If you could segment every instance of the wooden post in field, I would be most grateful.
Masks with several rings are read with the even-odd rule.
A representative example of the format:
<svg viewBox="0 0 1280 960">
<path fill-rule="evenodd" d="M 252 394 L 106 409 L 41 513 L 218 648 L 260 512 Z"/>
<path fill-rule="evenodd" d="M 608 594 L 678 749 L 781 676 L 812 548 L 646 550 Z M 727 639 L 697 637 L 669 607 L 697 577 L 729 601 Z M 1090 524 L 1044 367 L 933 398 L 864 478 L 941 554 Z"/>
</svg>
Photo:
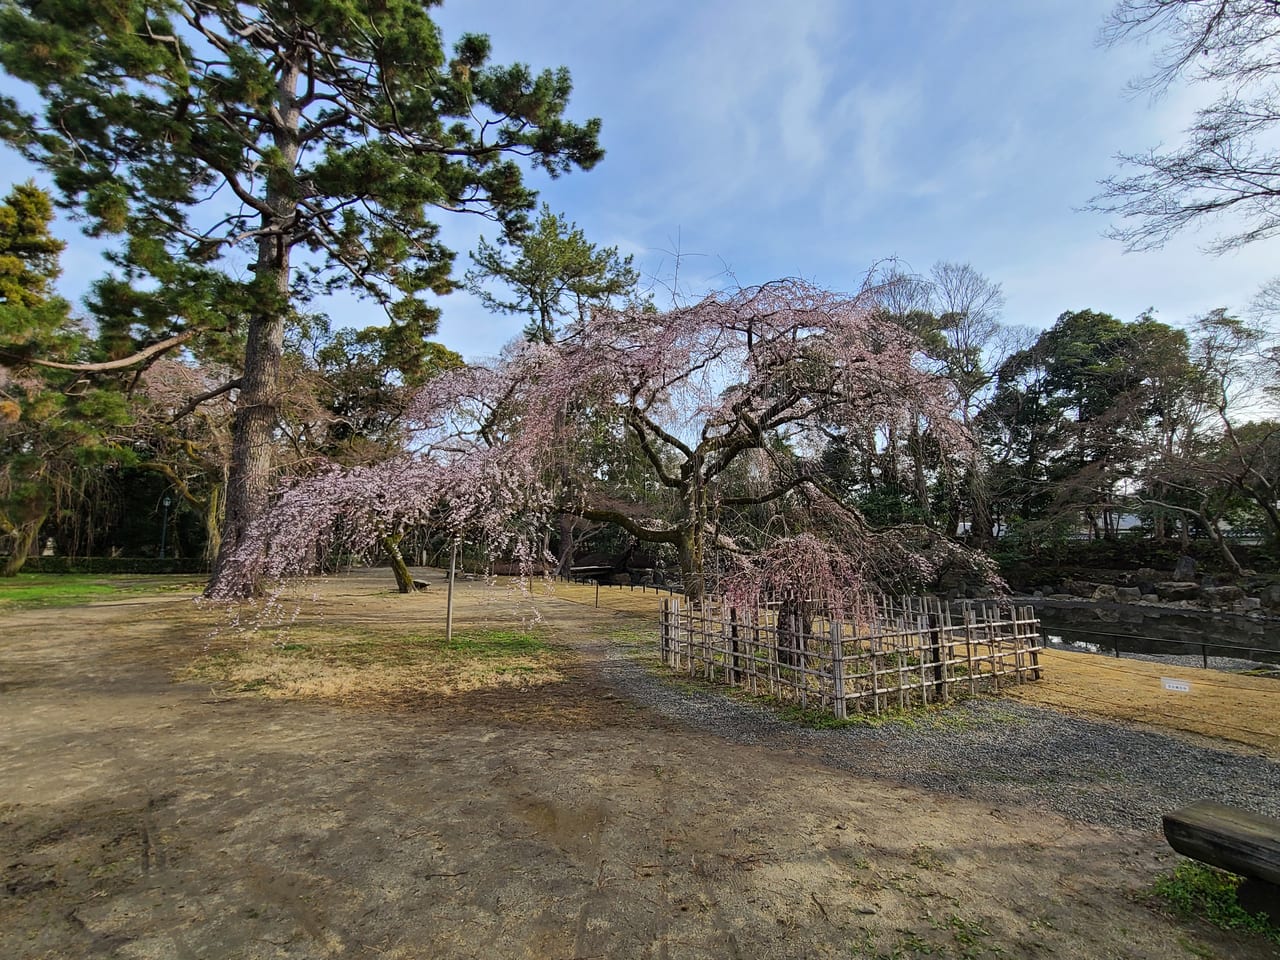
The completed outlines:
<svg viewBox="0 0 1280 960">
<path fill-rule="evenodd" d="M 452 639 L 453 625 L 453 603 L 458 543 L 454 539 L 451 549 L 451 553 L 447 595 L 446 634 L 446 642 L 450 643 Z"/>
<path fill-rule="evenodd" d="M 847 710 L 844 686 L 843 638 L 843 623 L 839 620 L 831 620 L 830 642 L 832 658 L 833 694 L 833 705 L 835 718 L 843 720 L 847 718 Z"/>
</svg>

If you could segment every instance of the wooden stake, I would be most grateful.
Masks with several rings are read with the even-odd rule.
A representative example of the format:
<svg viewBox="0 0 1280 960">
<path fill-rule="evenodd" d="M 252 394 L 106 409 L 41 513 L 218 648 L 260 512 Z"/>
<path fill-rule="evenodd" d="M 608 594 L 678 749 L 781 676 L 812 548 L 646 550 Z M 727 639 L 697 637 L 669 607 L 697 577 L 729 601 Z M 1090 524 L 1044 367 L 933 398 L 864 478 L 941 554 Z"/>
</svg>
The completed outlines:
<svg viewBox="0 0 1280 960">
<path fill-rule="evenodd" d="M 447 594 L 446 635 L 446 642 L 451 644 L 453 629 L 453 603 L 458 543 L 455 539 L 452 544 Z"/>
</svg>

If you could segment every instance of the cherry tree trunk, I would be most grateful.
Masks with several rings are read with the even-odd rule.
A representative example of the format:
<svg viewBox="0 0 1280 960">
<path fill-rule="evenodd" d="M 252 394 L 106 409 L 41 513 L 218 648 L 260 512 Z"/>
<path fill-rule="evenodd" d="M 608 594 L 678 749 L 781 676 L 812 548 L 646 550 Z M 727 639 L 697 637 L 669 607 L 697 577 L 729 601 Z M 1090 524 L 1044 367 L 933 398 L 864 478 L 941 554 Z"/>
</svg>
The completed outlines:
<svg viewBox="0 0 1280 960">
<path fill-rule="evenodd" d="M 677 545 L 677 550 L 684 596 L 691 602 L 700 602 L 703 598 L 703 576 L 701 544 L 690 532 L 681 537 Z"/>
<path fill-rule="evenodd" d="M 688 492 L 686 523 L 677 543 L 677 548 L 684 594 L 690 602 L 701 602 L 705 592 L 705 547 L 706 493 L 700 481 L 701 463 L 696 463 L 694 469 L 694 480 Z"/>
<path fill-rule="evenodd" d="M 1217 518 L 1211 517 L 1205 509 L 1201 508 L 1199 515 L 1202 523 L 1210 539 L 1218 549 L 1224 561 L 1235 576 L 1244 576 L 1244 570 L 1232 551 L 1226 539 L 1218 525 Z"/>
<path fill-rule="evenodd" d="M 557 518 L 558 555 L 557 560 L 557 572 L 561 575 L 567 575 L 571 569 L 575 547 L 574 538 L 575 518 L 567 513 L 560 513 Z"/>
<path fill-rule="evenodd" d="M 415 593 L 417 588 L 399 545 L 402 539 L 403 534 L 384 535 L 381 539 L 382 545 L 388 557 L 396 582 L 398 591 L 403 594 Z"/>
<path fill-rule="evenodd" d="M 43 511 L 38 517 L 32 518 L 16 526 L 11 551 L 0 570 L 0 577 L 14 577 L 23 567 L 33 548 L 46 515 Z"/>
</svg>

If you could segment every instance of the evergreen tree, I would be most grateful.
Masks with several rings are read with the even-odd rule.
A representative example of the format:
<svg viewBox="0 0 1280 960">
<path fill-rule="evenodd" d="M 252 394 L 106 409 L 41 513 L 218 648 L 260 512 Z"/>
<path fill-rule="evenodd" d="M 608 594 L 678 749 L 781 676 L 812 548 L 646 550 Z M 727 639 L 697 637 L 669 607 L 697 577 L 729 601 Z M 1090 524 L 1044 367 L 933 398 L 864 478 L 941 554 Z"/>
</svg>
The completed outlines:
<svg viewBox="0 0 1280 960">
<path fill-rule="evenodd" d="M 608 305 L 615 299 L 633 296 L 639 278 L 632 266 L 632 256 L 620 257 L 616 247 L 601 249 L 588 242 L 582 230 L 543 204 L 535 229 L 516 238 L 502 238 L 494 245 L 483 239 L 472 256 L 474 267 L 466 273 L 467 285 L 489 309 L 510 314 L 523 314 L 531 317 L 524 331 L 527 339 L 553 343 L 559 323 L 568 317 L 583 321 L 590 307 Z M 497 280 L 510 294 L 495 294 L 486 286 L 488 280 Z"/>
<path fill-rule="evenodd" d="M 119 452 L 104 438 L 103 429 L 124 421 L 123 397 L 109 386 L 95 386 L 72 370 L 32 363 L 34 358 L 56 356 L 67 360 L 87 359 L 90 343 L 81 327 L 71 318 L 68 303 L 52 293 L 63 244 L 50 234 L 53 211 L 50 197 L 31 183 L 16 186 L 0 205 L 0 541 L 8 545 L 0 576 L 14 576 L 24 564 L 50 511 L 61 505 L 74 509 L 76 489 L 85 483 L 84 467 L 115 457 Z"/>
<path fill-rule="evenodd" d="M 389 0 L 368 6 L 337 0 L 166 0 L 90 6 L 69 0 L 0 0 L 0 67 L 33 85 L 43 101 L 42 117 L 26 113 L 11 99 L 0 100 L 0 135 L 52 172 L 64 202 L 83 213 L 92 235 L 123 234 L 127 239 L 115 256 L 120 274 L 100 298 L 119 330 L 172 345 L 220 324 L 219 317 L 242 317 L 244 344 L 222 546 L 209 591 L 218 594 L 250 526 L 267 507 L 272 474 L 270 454 L 280 399 L 279 377 L 285 325 L 300 302 L 341 286 L 381 302 L 393 321 L 422 337 L 434 331 L 438 315 L 419 295 L 450 291 L 452 254 L 441 245 L 430 208 L 489 215 L 510 231 L 522 228 L 535 196 L 524 184 L 521 160 L 554 176 L 599 160 L 598 120 L 578 125 L 562 118 L 572 86 L 567 72 L 490 65 L 488 38 L 466 34 L 448 57 L 426 0 Z M 240 282 L 247 257 L 252 280 Z"/>
</svg>

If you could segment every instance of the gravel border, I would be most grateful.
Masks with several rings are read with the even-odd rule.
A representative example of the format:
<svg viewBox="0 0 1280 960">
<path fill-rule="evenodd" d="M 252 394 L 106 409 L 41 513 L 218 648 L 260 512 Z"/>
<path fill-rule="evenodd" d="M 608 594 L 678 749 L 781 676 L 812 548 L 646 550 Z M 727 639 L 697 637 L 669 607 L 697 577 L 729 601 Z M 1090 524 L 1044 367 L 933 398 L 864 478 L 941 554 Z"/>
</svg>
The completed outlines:
<svg viewBox="0 0 1280 960">
<path fill-rule="evenodd" d="M 1259 755 L 1200 746 L 1178 737 L 1125 724 L 1076 717 L 1007 700 L 979 698 L 964 701 L 920 726 L 898 723 L 816 730 L 785 721 L 769 708 L 730 697 L 710 686 L 693 690 L 674 673 L 664 676 L 655 658 L 638 659 L 636 648 L 605 640 L 599 663 L 603 679 L 628 698 L 671 720 L 734 742 L 805 754 L 831 766 L 863 776 L 944 793 L 1054 811 L 1076 821 L 1146 831 L 1160 831 L 1162 813 L 1205 798 L 1280 817 L 1280 764 Z"/>
</svg>

